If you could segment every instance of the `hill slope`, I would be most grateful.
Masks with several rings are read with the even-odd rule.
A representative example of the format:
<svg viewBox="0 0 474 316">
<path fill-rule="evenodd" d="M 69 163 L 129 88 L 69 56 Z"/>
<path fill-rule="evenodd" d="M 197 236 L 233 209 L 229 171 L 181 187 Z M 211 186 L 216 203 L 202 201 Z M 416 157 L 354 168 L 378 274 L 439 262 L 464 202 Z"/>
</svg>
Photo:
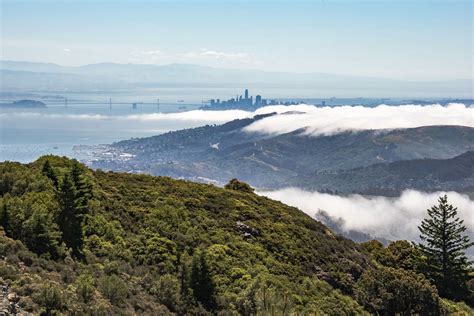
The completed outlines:
<svg viewBox="0 0 474 316">
<path fill-rule="evenodd" d="M 247 184 L 234 180 L 223 189 L 212 186 L 154 176 L 95 172 L 72 160 L 48 155 L 29 165 L 8 162 L 0 164 L 0 283 L 2 299 L 0 307 L 10 312 L 31 312 L 37 314 L 172 315 L 209 315 L 214 314 L 245 315 L 292 314 L 365 315 L 368 311 L 375 314 L 438 314 L 441 308 L 446 312 L 470 308 L 440 299 L 434 286 L 410 264 L 406 270 L 399 267 L 413 261 L 414 247 L 408 242 L 399 242 L 385 249 L 374 248 L 373 243 L 362 246 L 334 234 L 326 227 L 297 209 L 255 194 Z M 374 277 L 392 280 L 372 288 Z"/>
<path fill-rule="evenodd" d="M 296 209 L 249 192 L 217 188 L 213 186 L 150 176 L 94 172 L 65 159 L 48 157 L 54 173 L 61 179 L 56 194 L 53 182 L 40 171 L 46 157 L 28 166 L 15 163 L 0 163 L 0 227 L 6 231 L 0 234 L 0 261 L 0 286 L 9 285 L 10 290 L 20 296 L 20 308 L 37 312 L 41 307 L 78 313 L 108 311 L 113 314 L 165 314 L 173 312 L 202 313 L 211 310 L 245 313 L 245 309 L 252 309 L 244 303 L 258 287 L 265 286 L 274 298 L 275 309 L 282 298 L 290 305 L 290 296 L 284 297 L 282 293 L 297 293 L 304 301 L 291 299 L 292 308 L 309 308 L 315 311 L 363 313 L 362 308 L 352 299 L 334 288 L 350 293 L 355 281 L 370 265 L 368 259 L 353 242 L 333 234 L 323 225 Z M 80 208 L 83 215 L 82 246 L 77 248 L 79 235 L 74 225 L 63 231 L 64 207 L 68 205 L 66 195 L 62 195 L 68 177 L 74 178 L 75 173 L 80 175 L 76 186 L 76 194 L 85 188 L 92 188 L 92 197 L 88 197 L 86 209 Z M 319 307 L 306 306 L 305 301 L 320 302 Z M 70 234 L 75 231 L 78 235 L 76 239 Z M 45 295 L 53 295 L 51 302 Z"/>
<path fill-rule="evenodd" d="M 145 172 L 157 175 L 164 175 L 201 181 L 213 181 L 222 184 L 235 177 L 261 188 L 271 189 L 292 183 L 306 189 L 317 187 L 316 180 L 311 176 L 323 172 L 334 172 L 368 166 L 383 162 L 429 158 L 434 159 L 448 159 L 473 149 L 474 129 L 469 127 L 453 126 L 433 126 L 396 130 L 347 132 L 329 136 L 312 136 L 302 135 L 302 131 L 297 131 L 286 134 L 274 136 L 244 132 L 242 128 L 261 118 L 256 117 L 252 119 L 238 120 L 219 126 L 208 126 L 168 133 L 152 137 L 119 142 L 110 146 L 109 151 L 116 153 L 116 157 L 104 156 L 92 157 L 91 166 L 100 168 L 131 172 Z M 130 154 L 134 157 L 125 160 L 121 158 L 123 153 Z M 343 186 L 332 186 L 333 190 L 346 191 Z M 294 181 L 298 178 L 303 178 L 309 181 Z M 366 176 L 365 181 L 376 180 Z"/>
<path fill-rule="evenodd" d="M 453 158 L 447 159 L 418 159 L 375 164 L 371 166 L 333 172 L 323 172 L 299 177 L 289 181 L 288 185 L 303 186 L 309 190 L 324 191 L 330 191 L 342 193 L 359 193 L 371 195 L 398 196 L 403 190 L 410 189 L 425 191 L 441 191 L 474 192 L 474 152 L 470 151 Z"/>
</svg>

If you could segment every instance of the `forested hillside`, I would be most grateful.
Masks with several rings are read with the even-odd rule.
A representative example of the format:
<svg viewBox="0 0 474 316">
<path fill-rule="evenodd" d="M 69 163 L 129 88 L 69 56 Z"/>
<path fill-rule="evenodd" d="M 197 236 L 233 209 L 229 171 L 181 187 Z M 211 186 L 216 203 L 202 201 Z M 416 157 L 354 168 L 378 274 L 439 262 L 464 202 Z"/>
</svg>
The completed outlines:
<svg viewBox="0 0 474 316">
<path fill-rule="evenodd" d="M 160 177 L 93 171 L 72 160 L 48 155 L 29 165 L 6 162 L 0 165 L 0 285 L 8 297 L 1 308 L 49 315 L 57 313 L 76 314 L 145 314 L 149 315 L 184 314 L 301 314 L 358 315 L 370 313 L 391 314 L 398 312 L 438 314 L 469 308 L 440 298 L 435 287 L 412 265 L 400 264 L 410 262 L 414 247 L 409 242 L 393 245 L 387 249 L 369 244 L 362 246 L 334 234 L 326 227 L 297 209 L 255 194 L 247 184 L 234 180 L 223 188 Z M 373 281 L 386 280 L 379 285 Z"/>
<path fill-rule="evenodd" d="M 257 116 L 249 119 L 236 120 L 219 126 L 207 126 L 171 132 L 156 136 L 123 141 L 101 148 L 100 154 L 94 155 L 88 159 L 92 167 L 109 170 L 170 176 L 204 182 L 212 182 L 222 185 L 232 178 L 238 178 L 261 189 L 273 189 L 292 185 L 308 190 L 328 190 L 346 193 L 370 193 L 373 187 L 388 186 L 378 194 L 397 195 L 406 188 L 415 187 L 421 191 L 452 190 L 465 193 L 473 188 L 458 172 L 451 173 L 449 181 L 437 178 L 432 172 L 432 163 L 426 159 L 449 159 L 473 150 L 474 128 L 461 126 L 430 126 L 414 128 L 390 130 L 368 130 L 316 136 L 306 134 L 303 129 L 280 135 L 272 135 L 246 132 L 244 128 L 266 116 Z M 426 172 L 417 177 L 421 180 L 413 186 L 405 169 L 406 165 L 393 165 L 379 176 L 380 166 L 369 169 L 372 165 L 411 160 L 419 160 L 416 164 Z M 354 168 L 369 168 L 360 172 L 355 172 L 356 181 L 351 180 Z M 447 160 L 444 165 L 458 162 Z M 397 174 L 399 168 L 403 173 Z"/>
<path fill-rule="evenodd" d="M 439 191 L 453 191 L 474 194 L 474 151 L 469 151 L 465 153 L 450 159 L 417 159 L 375 164 L 367 167 L 360 167 L 355 169 L 314 173 L 309 175 L 292 178 L 287 184 L 299 187 L 303 186 L 311 190 L 325 191 L 343 193 L 356 193 L 372 195 L 399 196 L 402 191 L 409 189 L 432 192 Z"/>
</svg>

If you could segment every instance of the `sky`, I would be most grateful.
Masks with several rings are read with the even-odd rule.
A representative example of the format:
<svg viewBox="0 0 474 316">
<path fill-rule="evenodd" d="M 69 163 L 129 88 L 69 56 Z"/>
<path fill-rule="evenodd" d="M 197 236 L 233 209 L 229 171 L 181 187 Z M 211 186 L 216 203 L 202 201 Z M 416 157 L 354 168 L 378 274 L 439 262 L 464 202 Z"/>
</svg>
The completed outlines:
<svg viewBox="0 0 474 316">
<path fill-rule="evenodd" d="M 347 0 L 281 1 L 116 1 L 39 1 L 1 0 L 1 59 L 46 62 L 72 66 L 103 62 L 159 64 L 178 63 L 198 64 L 223 68 L 258 69 L 270 71 L 328 73 L 415 80 L 436 80 L 471 79 L 473 61 L 472 42 L 473 14 L 472 1 L 451 0 L 447 1 L 407 0 L 351 1 Z"/>
</svg>

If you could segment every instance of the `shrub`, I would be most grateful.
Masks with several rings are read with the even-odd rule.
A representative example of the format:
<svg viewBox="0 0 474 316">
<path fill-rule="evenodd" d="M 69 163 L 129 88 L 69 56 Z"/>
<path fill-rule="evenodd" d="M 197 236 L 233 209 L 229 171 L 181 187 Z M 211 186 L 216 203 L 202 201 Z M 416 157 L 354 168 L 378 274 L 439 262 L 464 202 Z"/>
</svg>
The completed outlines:
<svg viewBox="0 0 474 316">
<path fill-rule="evenodd" d="M 238 181 L 240 180 L 233 178 L 235 179 L 230 180 L 224 187 L 225 189 L 238 191 L 248 193 L 252 193 L 255 191 L 254 190 L 251 186 L 244 182 Z"/>
<path fill-rule="evenodd" d="M 109 275 L 105 275 L 98 279 L 98 286 L 101 293 L 114 305 L 121 304 L 128 295 L 128 289 L 126 283 L 117 276 L 115 275 L 107 276 Z"/>
<path fill-rule="evenodd" d="M 370 269 L 363 273 L 363 274 L 356 284 L 355 289 L 355 295 L 358 301 L 370 312 L 377 314 L 390 315 L 399 313 L 403 315 L 408 315 L 420 313 L 426 314 L 437 313 L 439 309 L 439 298 L 436 288 L 432 285 L 422 275 L 409 271 L 387 267 L 382 267 L 378 269 Z"/>
<path fill-rule="evenodd" d="M 80 300 L 85 303 L 89 303 L 93 299 L 95 292 L 94 280 L 93 280 L 92 276 L 88 275 L 80 275 L 76 280 L 75 282 L 76 286 L 76 293 Z"/>
<path fill-rule="evenodd" d="M 172 311 L 177 311 L 180 301 L 180 285 L 179 281 L 175 276 L 170 274 L 166 274 L 158 278 L 154 283 L 150 291 L 153 295 L 157 297 L 158 301 Z"/>
<path fill-rule="evenodd" d="M 34 300 L 44 311 L 45 315 L 51 315 L 53 311 L 62 311 L 66 309 L 67 303 L 66 295 L 65 295 L 60 287 L 54 283 L 48 282 L 41 287 L 40 292 L 36 294 Z"/>
</svg>

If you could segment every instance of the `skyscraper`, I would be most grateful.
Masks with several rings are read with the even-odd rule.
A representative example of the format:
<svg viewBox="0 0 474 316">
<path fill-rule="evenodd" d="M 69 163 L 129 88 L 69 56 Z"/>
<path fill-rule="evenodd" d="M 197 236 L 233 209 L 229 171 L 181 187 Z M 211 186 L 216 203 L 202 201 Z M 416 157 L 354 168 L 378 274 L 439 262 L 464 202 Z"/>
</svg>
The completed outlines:
<svg viewBox="0 0 474 316">
<path fill-rule="evenodd" d="M 257 95 L 255 99 L 255 106 L 260 106 L 262 102 L 262 100 L 261 95 Z"/>
<path fill-rule="evenodd" d="M 249 97 L 249 94 L 248 89 L 245 89 L 245 99 L 246 101 Z"/>
</svg>

